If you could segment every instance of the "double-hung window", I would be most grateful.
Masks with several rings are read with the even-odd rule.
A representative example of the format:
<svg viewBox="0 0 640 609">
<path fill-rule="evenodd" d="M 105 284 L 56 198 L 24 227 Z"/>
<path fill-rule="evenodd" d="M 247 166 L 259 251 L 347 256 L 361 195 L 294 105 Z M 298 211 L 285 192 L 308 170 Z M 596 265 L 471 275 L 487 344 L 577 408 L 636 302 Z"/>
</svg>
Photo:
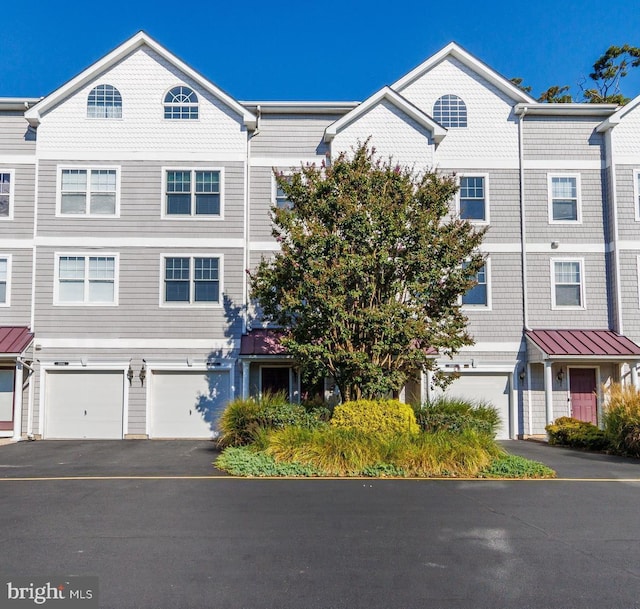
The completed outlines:
<svg viewBox="0 0 640 609">
<path fill-rule="evenodd" d="M 89 168 L 82 168 L 70 167 L 68 168 L 60 168 L 59 181 L 59 199 L 58 203 L 59 215 L 96 216 L 115 216 L 118 212 L 118 202 L 119 182 L 118 169 L 109 167 Z"/>
<path fill-rule="evenodd" d="M 14 204 L 13 200 L 14 196 L 14 171 L 0 170 L 0 220 L 5 219 L 11 219 L 13 216 L 13 208 Z"/>
<path fill-rule="evenodd" d="M 162 303 L 172 305 L 189 304 L 216 305 L 220 303 L 221 297 L 221 256 L 184 256 L 163 256 L 164 274 Z"/>
<path fill-rule="evenodd" d="M 169 169 L 164 172 L 164 181 L 165 200 L 163 212 L 165 217 L 189 217 L 198 216 L 214 218 L 222 218 L 222 171 L 218 169 Z"/>
<path fill-rule="evenodd" d="M 10 284 L 10 269 L 11 257 L 7 255 L 0 255 L 0 307 L 4 307 L 9 306 Z"/>
<path fill-rule="evenodd" d="M 293 204 L 288 198 L 283 189 L 279 186 L 275 175 L 273 176 L 272 189 L 273 194 L 272 199 L 272 203 L 279 209 L 285 209 L 289 210 L 293 208 Z M 286 181 L 288 181 L 292 178 L 285 176 Z"/>
<path fill-rule="evenodd" d="M 487 176 L 481 175 L 476 175 L 472 176 L 460 176 L 460 187 L 458 195 L 459 199 L 459 214 L 461 219 L 469 220 L 473 222 L 484 223 L 488 223 L 489 219 L 487 189 Z"/>
<path fill-rule="evenodd" d="M 476 275 L 476 284 L 465 293 L 462 297 L 462 305 L 481 308 L 486 308 L 490 307 L 490 299 L 488 275 L 489 269 L 489 262 L 487 259 L 485 263 Z"/>
<path fill-rule="evenodd" d="M 549 213 L 550 221 L 556 223 L 573 223 L 581 221 L 580 188 L 580 182 L 579 175 L 549 175 L 548 179 L 549 189 Z"/>
<path fill-rule="evenodd" d="M 56 261 L 56 272 L 57 276 L 55 304 L 94 305 L 112 305 L 117 304 L 117 271 L 118 261 L 116 255 L 102 255 L 58 254 Z"/>
<path fill-rule="evenodd" d="M 584 295 L 584 287 L 583 264 L 582 260 L 551 260 L 552 283 L 553 287 L 552 292 L 552 308 L 556 309 L 563 308 L 581 309 L 585 308 Z"/>
</svg>

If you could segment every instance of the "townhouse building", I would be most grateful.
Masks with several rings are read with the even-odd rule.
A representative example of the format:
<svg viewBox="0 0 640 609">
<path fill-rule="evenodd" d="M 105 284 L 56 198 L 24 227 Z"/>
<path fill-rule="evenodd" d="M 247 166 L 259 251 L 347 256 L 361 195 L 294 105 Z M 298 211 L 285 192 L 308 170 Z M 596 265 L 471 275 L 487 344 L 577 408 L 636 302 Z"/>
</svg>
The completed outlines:
<svg viewBox="0 0 640 609">
<path fill-rule="evenodd" d="M 451 211 L 488 229 L 482 248 L 487 260 L 475 287 L 461 299 L 475 343 L 452 359 L 438 358 L 440 367 L 459 376 L 448 392 L 491 401 L 501 413 L 503 439 L 542 434 L 545 424 L 564 414 L 598 422 L 603 406 L 602 385 L 619 380 L 636 384 L 640 337 L 640 96 L 627 105 L 541 104 L 453 42 L 405 76 L 361 102 L 239 102 L 141 31 L 45 98 L 0 98 L 0 436 L 15 438 L 148 438 L 211 437 L 220 411 L 231 398 L 282 389 L 295 401 L 304 390 L 297 367 L 280 346 L 277 332 L 264 326 L 251 303 L 246 270 L 279 249 L 271 234 L 270 206 L 288 204 L 273 180 L 274 171 L 292 171 L 302 163 L 323 163 L 369 138 L 379 155 L 421 171 L 433 168 L 456 175 L 461 186 Z M 424 401 L 436 394 L 429 374 L 408 383 L 401 398 Z M 321 391 L 332 394 L 329 380 Z"/>
</svg>

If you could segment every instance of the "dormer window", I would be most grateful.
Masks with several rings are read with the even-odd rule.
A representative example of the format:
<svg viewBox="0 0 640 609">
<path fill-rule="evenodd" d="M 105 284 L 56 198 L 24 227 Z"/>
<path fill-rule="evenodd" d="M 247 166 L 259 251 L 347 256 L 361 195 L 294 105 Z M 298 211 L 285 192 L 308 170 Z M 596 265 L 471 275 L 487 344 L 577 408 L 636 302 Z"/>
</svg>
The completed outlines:
<svg viewBox="0 0 640 609">
<path fill-rule="evenodd" d="M 448 94 L 439 98 L 435 103 L 433 109 L 433 118 L 442 126 L 448 128 L 462 128 L 467 127 L 467 109 L 463 100 L 456 95 Z"/>
<path fill-rule="evenodd" d="M 198 119 L 198 99 L 196 93 L 191 89 L 185 86 L 178 86 L 171 89 L 166 95 L 164 99 L 164 119 L 176 119 L 181 120 Z"/>
<path fill-rule="evenodd" d="M 120 92 L 113 85 L 103 84 L 95 87 L 89 94 L 87 102 L 87 118 L 122 118 L 122 98 Z"/>
</svg>

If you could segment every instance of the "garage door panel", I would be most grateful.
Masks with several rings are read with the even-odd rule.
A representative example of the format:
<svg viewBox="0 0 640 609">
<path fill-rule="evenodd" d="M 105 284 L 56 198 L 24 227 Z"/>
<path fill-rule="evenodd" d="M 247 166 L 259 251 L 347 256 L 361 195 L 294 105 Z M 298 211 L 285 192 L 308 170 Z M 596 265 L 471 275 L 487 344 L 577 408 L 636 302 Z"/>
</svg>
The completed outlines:
<svg viewBox="0 0 640 609">
<path fill-rule="evenodd" d="M 463 374 L 446 389 L 446 395 L 453 397 L 459 397 L 476 402 L 487 402 L 496 408 L 500 416 L 502 423 L 495 436 L 499 439 L 509 439 L 509 420 L 510 386 L 508 374 Z"/>
<path fill-rule="evenodd" d="M 46 416 L 45 437 L 53 439 L 121 439 L 123 431 L 124 374 L 120 371 L 96 371 L 68 372 L 48 371 L 46 377 Z"/>
<path fill-rule="evenodd" d="M 150 437 L 161 438 L 211 438 L 216 432 L 218 418 L 231 397 L 230 372 L 226 371 L 196 371 L 192 372 L 176 371 L 153 371 L 151 377 L 150 428 Z"/>
</svg>

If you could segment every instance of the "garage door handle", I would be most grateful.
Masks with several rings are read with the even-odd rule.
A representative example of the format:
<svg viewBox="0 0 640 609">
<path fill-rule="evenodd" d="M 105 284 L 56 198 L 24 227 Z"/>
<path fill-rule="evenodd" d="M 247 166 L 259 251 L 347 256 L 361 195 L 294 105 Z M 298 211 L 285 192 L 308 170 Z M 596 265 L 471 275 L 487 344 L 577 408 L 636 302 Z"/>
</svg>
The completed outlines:
<svg viewBox="0 0 640 609">
<path fill-rule="evenodd" d="M 87 415 L 87 411 L 85 409 L 84 411 L 84 415 L 86 416 Z"/>
</svg>

